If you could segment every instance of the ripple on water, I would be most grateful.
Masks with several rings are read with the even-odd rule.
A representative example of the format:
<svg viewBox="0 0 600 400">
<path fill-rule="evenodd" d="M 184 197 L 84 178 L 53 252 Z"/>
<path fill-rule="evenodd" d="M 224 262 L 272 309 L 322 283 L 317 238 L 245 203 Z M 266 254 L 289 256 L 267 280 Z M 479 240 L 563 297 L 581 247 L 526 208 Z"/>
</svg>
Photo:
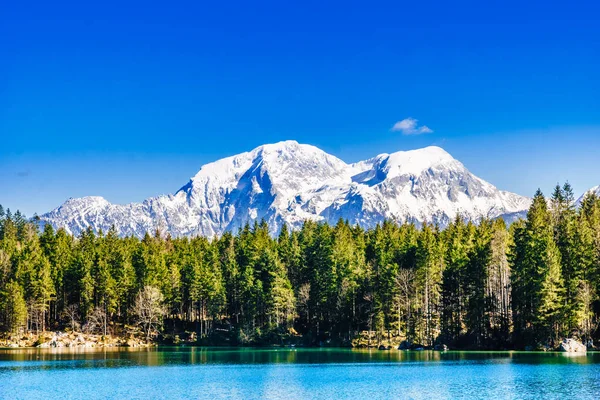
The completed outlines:
<svg viewBox="0 0 600 400">
<path fill-rule="evenodd" d="M 152 349 L 133 351 L 123 350 L 74 352 L 31 350 L 0 350 L 0 399 L 50 399 L 57 398 L 87 399 L 264 399 L 375 399 L 496 398 L 543 399 L 583 398 L 596 399 L 600 390 L 600 354 L 572 358 L 556 353 L 487 352 L 414 352 L 336 349 L 213 349 L 184 347 Z"/>
</svg>

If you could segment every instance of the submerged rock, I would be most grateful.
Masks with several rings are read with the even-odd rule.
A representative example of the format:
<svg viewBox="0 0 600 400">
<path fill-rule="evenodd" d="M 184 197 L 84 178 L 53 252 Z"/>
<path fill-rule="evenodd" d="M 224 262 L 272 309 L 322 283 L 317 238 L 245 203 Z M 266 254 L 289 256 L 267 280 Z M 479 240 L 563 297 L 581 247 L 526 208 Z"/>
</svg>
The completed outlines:
<svg viewBox="0 0 600 400">
<path fill-rule="evenodd" d="M 562 342 L 559 347 L 559 351 L 565 352 L 568 353 L 586 353 L 587 349 L 585 345 L 575 339 L 569 338 L 565 338 Z"/>
</svg>

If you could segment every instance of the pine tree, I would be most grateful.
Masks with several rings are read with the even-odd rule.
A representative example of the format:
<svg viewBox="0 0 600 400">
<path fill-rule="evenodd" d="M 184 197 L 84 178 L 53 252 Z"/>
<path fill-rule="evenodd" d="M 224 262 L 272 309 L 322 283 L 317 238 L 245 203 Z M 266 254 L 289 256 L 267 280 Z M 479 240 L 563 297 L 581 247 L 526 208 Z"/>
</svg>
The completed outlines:
<svg viewBox="0 0 600 400">
<path fill-rule="evenodd" d="M 218 250 L 220 257 L 221 273 L 224 282 L 225 300 L 227 313 L 236 325 L 240 323 L 241 305 L 241 276 L 236 257 L 235 238 L 231 233 L 227 232 L 217 241 Z"/>
<path fill-rule="evenodd" d="M 31 301 L 37 312 L 41 312 L 41 327 L 42 331 L 46 330 L 48 314 L 48 311 L 50 307 L 50 301 L 53 299 L 56 292 L 54 287 L 51 275 L 51 267 L 49 261 L 45 258 L 41 258 L 35 266 L 33 278 L 31 282 Z"/>
<path fill-rule="evenodd" d="M 500 347 L 550 344 L 562 335 L 577 335 L 586 340 L 598 338 L 598 295 L 600 287 L 600 200 L 593 194 L 585 195 L 579 210 L 574 209 L 572 189 L 567 184 L 555 190 L 549 207 L 541 192 L 537 192 L 526 219 L 507 227 L 503 220 L 466 222 L 458 216 L 445 230 L 425 224 L 421 229 L 412 224 L 399 225 L 386 221 L 368 230 L 341 220 L 334 226 L 307 220 L 299 230 L 282 229 L 275 240 L 264 220 L 211 240 L 203 237 L 174 239 L 160 234 L 146 235 L 143 240 L 132 237 L 121 238 L 113 228 L 106 235 L 86 228 L 78 238 L 47 225 L 41 233 L 19 213 L 0 214 L 0 329 L 7 331 L 57 329 L 77 326 L 79 316 L 95 331 L 123 333 L 124 324 L 131 324 L 139 291 L 148 286 L 162 299 L 158 305 L 167 313 L 165 329 L 197 329 L 201 340 L 220 340 L 229 331 L 243 343 L 280 343 L 291 331 L 302 334 L 307 344 L 329 341 L 333 344 L 346 344 L 368 330 L 370 344 L 379 344 L 393 332 L 423 346 L 443 342 L 460 347 Z"/>
<path fill-rule="evenodd" d="M 564 292 L 560 261 L 560 253 L 555 243 L 551 215 L 547 207 L 546 200 L 539 189 L 535 195 L 524 225 L 518 225 L 514 233 L 515 241 L 511 263 L 513 274 L 513 307 L 515 314 L 515 332 L 518 340 L 522 340 L 526 343 L 553 343 L 561 333 L 559 323 L 562 310 Z"/>
<path fill-rule="evenodd" d="M 295 315 L 295 297 L 285 268 L 278 259 L 277 254 L 273 249 L 267 247 L 263 249 L 256 266 L 263 291 L 264 313 L 266 326 L 267 330 L 278 329 L 281 327 L 288 327 L 291 320 Z"/>
<path fill-rule="evenodd" d="M 356 328 L 357 320 L 357 303 L 359 300 L 359 287 L 364 277 L 364 258 L 361 254 L 361 248 L 358 248 L 355 240 L 356 232 L 354 232 L 346 221 L 340 220 L 337 224 L 332 233 L 331 254 L 331 270 L 335 271 L 336 287 L 335 310 L 332 323 L 334 324 L 336 333 L 338 337 L 342 337 L 346 340 L 350 340 L 352 336 L 352 331 Z"/>
<path fill-rule="evenodd" d="M 487 220 L 482 220 L 473 236 L 473 244 L 470 249 L 469 260 L 466 268 L 465 293 L 465 327 L 469 341 L 479 347 L 485 346 L 490 336 L 491 324 L 491 303 L 492 295 L 490 285 L 490 281 L 491 265 L 493 257 L 492 244 L 493 226 L 491 221 Z"/>
<path fill-rule="evenodd" d="M 443 272 L 442 287 L 442 334 L 444 342 L 455 346 L 463 331 L 465 302 L 467 301 L 465 290 L 467 282 L 467 268 L 469 264 L 472 244 L 471 227 L 466 225 L 458 214 L 455 220 L 444 233 L 444 237 L 446 242 L 445 267 Z"/>
<path fill-rule="evenodd" d="M 596 302 L 600 293 L 600 199 L 595 193 L 591 192 L 586 194 L 582 201 L 580 209 L 580 219 L 586 221 L 591 235 L 591 249 L 588 249 L 589 255 L 582 257 L 589 257 L 591 265 L 584 270 L 584 283 L 587 289 L 584 293 L 590 293 L 590 302 Z M 592 331 L 591 327 L 594 320 L 598 321 L 597 314 L 591 321 L 587 321 L 587 331 Z"/>
<path fill-rule="evenodd" d="M 326 333 L 330 330 L 337 307 L 337 282 L 338 278 L 337 273 L 332 264 L 333 244 L 333 235 L 331 226 L 320 224 L 315 229 L 313 241 L 306 250 L 306 263 L 305 265 L 310 285 L 310 313 L 314 318 L 312 325 L 315 337 L 321 340 Z"/>
<path fill-rule="evenodd" d="M 74 251 L 73 260 L 66 273 L 66 284 L 69 289 L 70 295 L 66 303 L 73 304 L 77 304 L 81 313 L 83 318 L 86 318 L 92 311 L 94 307 L 94 283 L 92 273 L 96 257 L 97 247 L 96 234 L 89 228 L 81 233 Z"/>
<path fill-rule="evenodd" d="M 415 329 L 415 337 L 424 344 L 429 345 L 433 345 L 435 339 L 439 333 L 440 307 L 442 276 L 444 265 L 444 249 L 442 244 L 438 239 L 438 235 L 436 231 L 428 225 L 425 225 L 419 237 L 416 258 L 417 289 L 419 298 L 418 312 L 419 320 L 416 324 Z"/>
<path fill-rule="evenodd" d="M 572 306 L 571 323 L 578 328 L 583 337 L 589 339 L 592 333 L 593 321 L 593 304 L 597 297 L 597 290 L 594 284 L 594 280 L 596 268 L 596 253 L 593 230 L 583 212 L 578 215 L 577 222 L 577 227 L 574 240 L 573 253 L 574 263 L 578 266 L 579 278 L 578 286 L 576 291 L 577 295 L 573 300 Z"/>
<path fill-rule="evenodd" d="M 18 209 L 13 216 L 13 220 L 17 230 L 17 237 L 21 240 L 23 240 L 26 233 L 25 230 L 28 225 L 26 216 L 22 214 Z"/>
<path fill-rule="evenodd" d="M 576 213 L 574 205 L 574 196 L 571 186 L 566 182 L 562 188 L 557 184 L 551 200 L 551 211 L 554 230 L 554 239 L 560 255 L 560 259 L 562 275 L 565 290 L 564 297 L 565 302 L 563 312 L 562 324 L 568 333 L 577 328 L 580 323 L 578 315 L 580 314 L 579 290 L 581 281 L 581 267 L 577 259 L 576 250 Z"/>
<path fill-rule="evenodd" d="M 509 263 L 511 271 L 511 293 L 514 341 L 519 346 L 525 346 L 533 341 L 533 332 L 532 325 L 534 317 L 533 303 L 535 286 L 534 283 L 535 279 L 529 257 L 530 255 L 526 224 L 523 219 L 512 224 L 511 229 L 512 242 L 510 246 Z"/>
<path fill-rule="evenodd" d="M 10 281 L 2 292 L 0 292 L 0 303 L 3 319 L 3 326 L 5 331 L 15 334 L 19 334 L 26 326 L 27 322 L 27 308 L 22 288 L 16 281 Z"/>
</svg>

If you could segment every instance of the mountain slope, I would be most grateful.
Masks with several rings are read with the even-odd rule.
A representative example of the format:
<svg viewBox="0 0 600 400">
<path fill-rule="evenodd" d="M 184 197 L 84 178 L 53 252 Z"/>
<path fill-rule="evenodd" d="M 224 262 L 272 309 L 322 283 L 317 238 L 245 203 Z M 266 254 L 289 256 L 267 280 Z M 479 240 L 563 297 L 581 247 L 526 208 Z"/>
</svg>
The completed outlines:
<svg viewBox="0 0 600 400">
<path fill-rule="evenodd" d="M 261 146 L 251 151 L 204 165 L 196 175 L 175 194 L 150 198 L 141 203 L 114 205 L 100 197 L 87 197 L 69 200 L 56 209 L 40 217 L 43 223 L 49 223 L 56 227 L 63 227 L 75 235 L 90 225 L 95 230 L 107 230 L 114 225 L 120 235 L 142 236 L 148 231 L 159 229 L 174 236 L 219 235 L 227 231 L 235 231 L 248 222 L 265 219 L 275 234 L 284 222 L 292 227 L 299 227 L 306 218 L 334 223 L 340 218 L 348 219 L 351 223 L 371 227 L 387 218 L 400 222 L 431 222 L 445 225 L 458 214 L 467 219 L 477 220 L 483 216 L 494 218 L 515 218 L 523 214 L 529 206 L 530 198 L 502 191 L 472 174 L 459 162 L 441 148 L 435 147 L 380 155 L 365 161 L 349 164 L 313 146 L 287 141 Z"/>
<path fill-rule="evenodd" d="M 585 197 L 588 193 L 593 193 L 597 196 L 600 197 L 600 185 L 592 187 L 588 190 L 582 195 L 577 199 L 576 204 L 578 206 L 580 205 Z"/>
</svg>

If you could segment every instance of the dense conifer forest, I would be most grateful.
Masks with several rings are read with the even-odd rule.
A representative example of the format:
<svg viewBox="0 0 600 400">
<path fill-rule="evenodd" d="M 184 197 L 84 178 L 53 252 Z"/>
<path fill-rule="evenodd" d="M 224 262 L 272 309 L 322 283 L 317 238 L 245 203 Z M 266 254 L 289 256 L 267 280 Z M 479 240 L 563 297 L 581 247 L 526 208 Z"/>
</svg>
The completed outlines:
<svg viewBox="0 0 600 400">
<path fill-rule="evenodd" d="M 374 345 L 392 335 L 426 347 L 444 343 L 452 348 L 516 348 L 554 346 L 562 337 L 575 337 L 587 341 L 598 337 L 600 306 L 600 199 L 590 193 L 576 207 L 570 185 L 557 186 L 549 201 L 538 190 L 526 218 L 507 226 L 502 220 L 467 222 L 458 217 L 446 228 L 386 222 L 368 231 L 341 221 L 334 226 L 307 221 L 301 229 L 293 232 L 284 227 L 278 237 L 272 238 L 264 222 L 215 238 L 172 238 L 158 232 L 148 233 L 142 240 L 132 237 L 120 238 L 112 231 L 94 233 L 89 229 L 76 238 L 47 224 L 40 233 L 35 221 L 0 207 L 0 330 L 6 335 L 64 329 L 116 335 L 125 334 L 126 327 L 141 322 L 148 337 L 165 338 L 192 332 L 199 344 L 279 344 L 291 341 L 307 344 L 349 345 L 362 331 L 374 332 Z"/>
</svg>

